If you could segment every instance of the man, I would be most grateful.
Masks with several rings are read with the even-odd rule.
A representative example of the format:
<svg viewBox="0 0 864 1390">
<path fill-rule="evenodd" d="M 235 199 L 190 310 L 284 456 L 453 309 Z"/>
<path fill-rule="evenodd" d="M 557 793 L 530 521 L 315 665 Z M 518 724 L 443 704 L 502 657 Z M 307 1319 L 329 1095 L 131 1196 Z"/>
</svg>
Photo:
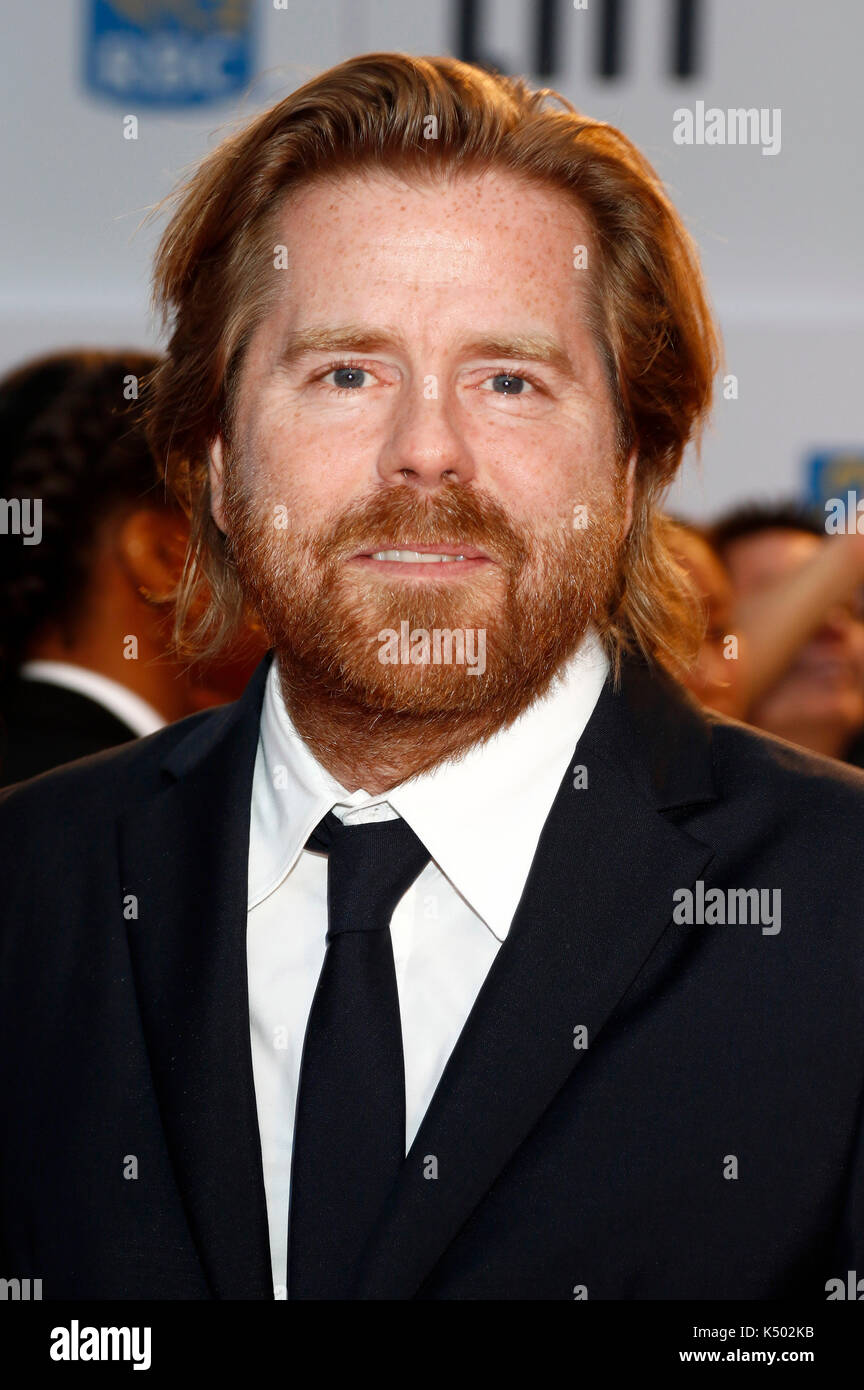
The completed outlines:
<svg viewBox="0 0 864 1390">
<path fill-rule="evenodd" d="M 157 257 L 157 292 L 174 325 L 149 424 L 169 484 L 191 500 L 196 567 L 177 605 L 181 627 L 203 578 L 212 601 L 195 626 L 204 651 L 216 646 L 251 594 L 273 645 L 240 702 L 20 789 L 0 804 L 4 867 L 1 1225 L 6 1273 L 42 1277 L 44 1297 L 372 1299 L 824 1299 L 826 1282 L 862 1260 L 860 1099 L 864 1071 L 860 869 L 836 833 L 864 831 L 862 779 L 700 710 L 648 657 L 679 648 L 694 625 L 655 527 L 654 502 L 707 409 L 717 348 L 692 245 L 650 168 L 623 135 L 458 61 L 379 54 L 348 61 L 317 78 L 211 154 L 182 195 Z"/>
<path fill-rule="evenodd" d="M 159 491 L 152 453 L 130 402 L 142 396 L 159 358 L 142 352 L 78 349 L 30 361 L 0 380 L 1 493 L 9 513 L 30 521 L 29 534 L 7 530 L 0 548 L 0 783 L 14 783 L 73 760 L 146 735 L 193 711 L 218 692 L 203 687 L 203 675 L 170 650 L 173 609 L 170 597 L 182 569 L 189 527 L 176 499 Z M 233 698 L 243 690 L 244 681 L 220 698 Z"/>
<path fill-rule="evenodd" d="M 864 729 L 864 614 L 861 597 L 864 580 L 864 539 L 855 532 L 827 538 L 823 524 L 797 506 L 781 504 L 744 506 L 718 522 L 712 533 L 731 580 L 738 610 L 744 622 L 758 605 L 768 615 L 766 603 L 773 595 L 775 604 L 786 611 L 780 623 L 774 618 L 757 644 L 762 650 L 779 639 L 780 649 L 775 658 L 773 678 L 751 703 L 746 718 L 760 729 L 825 756 L 852 760 L 852 749 Z"/>
</svg>

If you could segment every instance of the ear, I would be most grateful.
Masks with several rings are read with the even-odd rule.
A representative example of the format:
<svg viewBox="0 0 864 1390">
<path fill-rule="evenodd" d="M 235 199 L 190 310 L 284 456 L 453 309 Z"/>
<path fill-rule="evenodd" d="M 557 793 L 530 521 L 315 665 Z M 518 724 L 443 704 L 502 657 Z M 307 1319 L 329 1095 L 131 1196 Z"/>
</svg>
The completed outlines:
<svg viewBox="0 0 864 1390">
<path fill-rule="evenodd" d="M 635 472 L 638 459 L 638 448 L 634 446 L 628 458 L 627 466 L 625 474 L 626 508 L 624 535 L 628 535 L 632 524 L 635 489 Z"/>
<path fill-rule="evenodd" d="M 134 588 L 144 597 L 157 602 L 169 601 L 181 577 L 188 539 L 188 523 L 183 515 L 169 508 L 161 509 L 149 507 L 130 512 L 121 520 L 116 537 L 117 554 L 121 565 Z"/>
<path fill-rule="evenodd" d="M 208 453 L 208 466 L 210 489 L 210 510 L 214 523 L 224 535 L 226 531 L 223 508 L 224 450 L 222 436 L 218 436 L 211 442 Z"/>
</svg>

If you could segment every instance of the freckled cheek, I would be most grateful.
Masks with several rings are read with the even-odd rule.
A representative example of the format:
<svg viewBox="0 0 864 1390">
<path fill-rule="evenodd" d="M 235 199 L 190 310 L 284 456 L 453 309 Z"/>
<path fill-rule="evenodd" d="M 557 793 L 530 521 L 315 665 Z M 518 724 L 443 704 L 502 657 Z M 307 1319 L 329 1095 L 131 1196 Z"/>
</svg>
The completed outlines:
<svg viewBox="0 0 864 1390">
<path fill-rule="evenodd" d="M 373 439 L 356 424 L 350 425 L 343 419 L 338 425 L 326 426 L 320 421 L 310 422 L 309 412 L 283 415 L 260 421 L 249 437 L 247 457 L 252 461 L 250 470 L 259 496 L 271 501 L 281 501 L 303 515 L 313 517 L 331 510 L 362 490 L 370 468 L 369 460 L 376 457 Z"/>
<path fill-rule="evenodd" d="M 516 437 L 510 428 L 504 438 L 499 429 L 489 429 L 472 437 L 469 443 L 478 466 L 478 482 L 496 493 L 504 503 L 517 507 L 521 515 L 542 521 L 562 516 L 572 517 L 574 503 L 587 501 L 612 488 L 613 468 L 611 457 L 602 437 L 590 431 L 551 428 L 545 422 L 534 429 L 523 429 Z"/>
</svg>

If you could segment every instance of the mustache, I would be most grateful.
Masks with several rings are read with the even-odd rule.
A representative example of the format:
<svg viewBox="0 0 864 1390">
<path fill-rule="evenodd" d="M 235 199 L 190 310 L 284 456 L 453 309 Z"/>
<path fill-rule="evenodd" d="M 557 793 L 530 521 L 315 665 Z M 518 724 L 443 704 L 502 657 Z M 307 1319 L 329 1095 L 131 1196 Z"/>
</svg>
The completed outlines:
<svg viewBox="0 0 864 1390">
<path fill-rule="evenodd" d="M 444 484 L 433 493 L 423 494 L 410 485 L 393 485 L 352 502 L 312 538 L 312 551 L 319 562 L 338 562 L 364 550 L 383 547 L 395 549 L 437 545 L 474 547 L 505 566 L 516 569 L 523 565 L 529 554 L 529 543 L 498 502 L 473 488 L 471 484 Z"/>
</svg>

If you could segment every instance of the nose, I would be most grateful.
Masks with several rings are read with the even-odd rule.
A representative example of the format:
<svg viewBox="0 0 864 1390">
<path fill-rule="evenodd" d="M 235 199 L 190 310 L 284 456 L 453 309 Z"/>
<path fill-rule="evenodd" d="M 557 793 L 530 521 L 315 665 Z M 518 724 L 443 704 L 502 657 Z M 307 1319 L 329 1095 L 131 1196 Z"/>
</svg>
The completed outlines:
<svg viewBox="0 0 864 1390">
<path fill-rule="evenodd" d="M 476 474 L 476 465 L 471 451 L 459 427 L 453 403 L 438 396 L 436 378 L 425 377 L 424 385 L 407 393 L 393 421 L 389 435 L 380 452 L 378 463 L 379 474 L 385 482 L 402 483 L 407 482 L 422 490 L 433 490 L 447 483 L 470 481 Z"/>
</svg>

